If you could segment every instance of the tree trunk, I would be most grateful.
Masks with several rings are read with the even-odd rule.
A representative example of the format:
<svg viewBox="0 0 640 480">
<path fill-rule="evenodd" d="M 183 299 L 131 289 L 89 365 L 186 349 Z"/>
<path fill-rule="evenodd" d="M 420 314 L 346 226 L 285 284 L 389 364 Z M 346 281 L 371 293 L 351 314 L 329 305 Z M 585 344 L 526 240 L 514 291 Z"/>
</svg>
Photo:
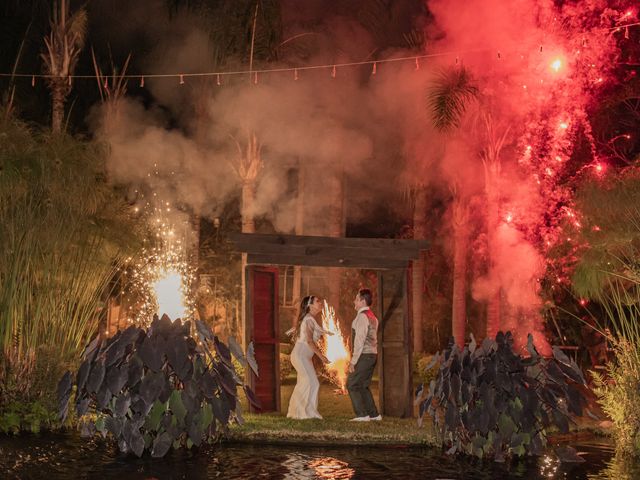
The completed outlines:
<svg viewBox="0 0 640 480">
<path fill-rule="evenodd" d="M 495 339 L 496 335 L 501 328 L 501 289 L 499 288 L 490 298 L 487 308 L 487 327 L 486 334 L 488 338 Z"/>
<path fill-rule="evenodd" d="M 499 223 L 499 194 L 498 183 L 501 172 L 501 168 L 500 159 L 496 156 L 484 160 L 485 184 L 485 189 L 487 200 L 487 249 L 489 253 L 489 278 L 495 292 L 490 296 L 487 307 L 487 318 L 486 331 L 487 337 L 494 339 L 498 331 L 502 329 L 501 320 L 501 287 L 499 278 L 496 271 L 495 262 L 498 247 L 496 239 L 497 230 Z"/>
<path fill-rule="evenodd" d="M 423 303 L 424 281 L 424 270 L 425 266 L 424 253 L 420 252 L 419 258 L 412 263 L 412 293 L 411 297 L 412 301 L 413 343 L 413 352 L 424 352 L 423 328 Z M 427 194 L 426 190 L 423 186 L 419 186 L 416 192 L 413 214 L 413 238 L 420 241 L 426 237 L 426 210 Z"/>
<path fill-rule="evenodd" d="M 50 84 L 52 99 L 52 129 L 53 133 L 61 133 L 64 117 L 64 105 L 67 87 L 65 79 L 54 79 Z"/>
<path fill-rule="evenodd" d="M 468 222 L 468 204 L 460 198 L 454 199 L 453 214 L 454 240 L 453 277 L 452 312 L 452 334 L 457 345 L 461 350 L 464 346 L 466 331 L 466 290 L 467 268 Z"/>
<path fill-rule="evenodd" d="M 255 181 L 245 181 L 242 186 L 242 203 L 241 207 L 242 225 L 242 233 L 255 233 L 255 222 L 253 214 L 254 208 L 256 188 Z"/>
</svg>

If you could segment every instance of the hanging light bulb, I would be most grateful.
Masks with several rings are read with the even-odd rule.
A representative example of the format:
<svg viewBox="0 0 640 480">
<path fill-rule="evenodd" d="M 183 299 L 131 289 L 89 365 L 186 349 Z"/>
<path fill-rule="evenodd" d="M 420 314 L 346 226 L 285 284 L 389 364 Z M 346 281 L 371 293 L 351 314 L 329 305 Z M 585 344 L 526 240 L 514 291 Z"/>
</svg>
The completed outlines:
<svg viewBox="0 0 640 480">
<path fill-rule="evenodd" d="M 145 84 L 145 81 L 144 76 L 141 76 L 140 81 L 140 88 L 144 88 Z"/>
<path fill-rule="evenodd" d="M 336 66 L 334 65 L 332 69 L 331 76 L 333 78 L 337 77 L 336 76 Z"/>
<path fill-rule="evenodd" d="M 371 75 L 375 75 L 377 70 L 377 64 L 375 61 L 373 64 Z"/>
<path fill-rule="evenodd" d="M 185 75 L 181 74 L 179 76 L 179 81 L 180 85 L 184 85 L 185 81 L 184 80 L 184 76 Z"/>
</svg>

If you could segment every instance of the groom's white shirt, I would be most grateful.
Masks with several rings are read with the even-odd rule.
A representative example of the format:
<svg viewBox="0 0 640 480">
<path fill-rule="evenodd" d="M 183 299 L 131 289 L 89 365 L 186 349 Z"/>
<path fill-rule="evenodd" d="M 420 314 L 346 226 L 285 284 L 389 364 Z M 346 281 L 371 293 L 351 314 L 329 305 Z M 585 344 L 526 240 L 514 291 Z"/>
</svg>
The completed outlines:
<svg viewBox="0 0 640 480">
<path fill-rule="evenodd" d="M 377 338 L 376 340 L 377 320 L 375 325 L 371 325 L 371 321 L 365 312 L 371 309 L 367 306 L 366 306 L 359 309 L 355 319 L 352 323 L 352 328 L 354 331 L 353 348 L 352 357 L 350 363 L 355 367 L 361 354 L 364 353 L 377 353 Z"/>
</svg>

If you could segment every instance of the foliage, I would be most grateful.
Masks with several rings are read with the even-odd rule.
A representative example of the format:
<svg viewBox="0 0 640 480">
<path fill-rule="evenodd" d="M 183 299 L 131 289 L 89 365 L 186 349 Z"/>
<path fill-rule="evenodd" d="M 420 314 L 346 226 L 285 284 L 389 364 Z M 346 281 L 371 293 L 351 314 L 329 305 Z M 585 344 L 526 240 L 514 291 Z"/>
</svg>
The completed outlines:
<svg viewBox="0 0 640 480">
<path fill-rule="evenodd" d="M 585 401 L 579 386 L 587 385 L 580 370 L 557 346 L 553 348 L 554 358 L 546 359 L 537 353 L 530 334 L 527 349 L 530 356 L 526 359 L 514 352 L 512 334 L 499 332 L 494 341 L 487 337 L 479 348 L 474 340 L 462 351 L 454 344 L 433 358 L 433 362 L 441 362 L 436 379 L 431 382 L 427 392 L 423 385 L 418 391 L 416 401 L 419 405 L 419 422 L 427 412 L 432 418 L 440 444 L 449 447 L 447 454 L 462 452 L 480 457 L 491 456 L 497 461 L 503 461 L 507 456 L 540 455 L 546 442 L 546 430 L 555 425 L 562 433 L 568 433 L 570 415 L 582 416 Z"/>
<path fill-rule="evenodd" d="M 78 140 L 65 135 L 53 136 L 33 132 L 15 120 L 10 119 L 0 124 L 0 320 L 0 405 L 15 400 L 30 402 L 38 400 L 48 404 L 54 396 L 55 384 L 50 380 L 59 374 L 50 370 L 58 365 L 65 368 L 78 357 L 81 348 L 96 330 L 106 288 L 122 254 L 129 253 L 135 243 L 137 229 L 130 220 L 127 207 L 105 180 L 103 151 L 100 145 Z"/>
<path fill-rule="evenodd" d="M 420 383 L 426 385 L 430 384 L 431 380 L 435 380 L 438 369 L 437 370 L 438 365 L 434 363 L 430 368 L 426 368 L 434 362 L 434 355 L 423 353 L 425 352 L 414 352 L 413 357 L 413 370 L 418 376 Z"/>
<path fill-rule="evenodd" d="M 36 401 L 27 403 L 14 401 L 4 406 L 0 411 L 0 433 L 7 434 L 16 434 L 25 431 L 37 433 L 44 428 L 49 428 L 57 424 L 56 414 L 40 402 Z"/>
<path fill-rule="evenodd" d="M 427 95 L 428 107 L 432 114 L 434 124 L 437 129 L 444 131 L 458 127 L 470 101 L 478 97 L 478 88 L 474 85 L 469 71 L 462 66 L 442 71 L 436 83 L 432 86 Z"/>
<path fill-rule="evenodd" d="M 598 402 L 602 407 L 604 412 L 611 418 L 614 427 L 613 432 L 617 449 L 621 452 L 628 454 L 637 454 L 640 450 L 640 397 L 638 393 L 640 389 L 640 364 L 637 357 L 637 347 L 624 340 L 618 340 L 613 342 L 615 354 L 615 361 L 607 364 L 606 376 L 595 371 L 591 372 L 594 379 L 594 390 L 598 398 Z"/>
<path fill-rule="evenodd" d="M 584 227 L 581 233 L 581 241 L 588 246 L 579 261 L 572 279 L 572 285 L 575 292 L 582 297 L 603 301 L 608 295 L 610 282 L 625 282 L 630 273 L 635 271 L 636 258 L 640 252 L 640 210 L 636 207 L 640 201 L 640 172 L 636 169 L 628 169 L 618 174 L 597 182 L 589 182 L 582 186 L 577 195 L 577 204 L 583 216 Z"/>
<path fill-rule="evenodd" d="M 573 288 L 575 292 L 585 298 L 597 301 L 604 315 L 604 321 L 595 318 L 596 328 L 607 337 L 614 349 L 615 359 L 607 364 L 605 376 L 593 371 L 596 395 L 603 410 L 612 418 L 617 448 L 620 452 L 638 454 L 640 450 L 640 398 L 638 394 L 640 387 L 640 267 L 638 263 L 640 243 L 640 210 L 636 207 L 640 190 L 640 178 L 636 169 L 628 169 L 600 184 L 592 183 L 583 187 L 578 198 L 584 216 L 585 228 L 582 236 L 587 246 L 573 276 Z"/>
<path fill-rule="evenodd" d="M 279 374 L 281 382 L 285 380 L 292 373 L 293 369 L 290 358 L 290 355 L 284 353 L 280 353 L 280 361 Z"/>
<path fill-rule="evenodd" d="M 132 452 L 140 457 L 146 448 L 153 457 L 162 457 L 172 448 L 198 446 L 204 441 L 213 443 L 222 432 L 217 425 L 225 429 L 231 420 L 242 423 L 237 387 L 242 384 L 233 366 L 232 353 L 240 363 L 249 364 L 257 375 L 257 367 L 252 356 L 245 357 L 236 342 L 230 342 L 230 348 L 220 342 L 204 322 L 196 321 L 197 337 L 191 335 L 192 322 L 176 320 L 172 322 L 165 314 L 161 319 L 155 318 L 148 330 L 132 326 L 106 341 L 96 337 L 87 347 L 83 355 L 83 361 L 75 378 L 76 393 L 74 405 L 80 419 L 91 409 L 96 411 L 96 418 L 82 421 L 82 434 L 88 436 L 98 432 L 105 436 L 110 432 L 122 452 Z M 67 372 L 60 381 L 58 391 L 60 417 L 64 420 L 68 412 L 73 383 L 71 373 Z M 244 386 L 247 400 L 258 409 L 260 404 L 251 390 Z"/>
</svg>

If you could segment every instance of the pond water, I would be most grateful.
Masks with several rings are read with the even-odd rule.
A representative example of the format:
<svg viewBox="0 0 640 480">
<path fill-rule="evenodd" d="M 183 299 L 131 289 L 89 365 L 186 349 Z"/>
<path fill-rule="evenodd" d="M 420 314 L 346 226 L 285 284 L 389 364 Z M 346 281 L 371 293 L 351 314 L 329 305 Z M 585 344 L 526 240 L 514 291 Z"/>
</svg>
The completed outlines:
<svg viewBox="0 0 640 480">
<path fill-rule="evenodd" d="M 7 479 L 143 479 L 336 479 L 482 479 L 622 479 L 640 478 L 640 465 L 624 462 L 615 458 L 611 443 L 583 443 L 575 446 L 587 462 L 578 464 L 560 464 L 553 455 L 503 464 L 458 457 L 446 457 L 435 449 L 417 448 L 349 447 L 331 448 L 228 444 L 205 450 L 186 452 L 170 452 L 164 459 L 152 459 L 147 455 L 140 459 L 133 456 L 120 454 L 112 444 L 99 440 L 87 440 L 71 434 L 48 434 L 36 436 L 0 437 L 0 478 Z"/>
</svg>

